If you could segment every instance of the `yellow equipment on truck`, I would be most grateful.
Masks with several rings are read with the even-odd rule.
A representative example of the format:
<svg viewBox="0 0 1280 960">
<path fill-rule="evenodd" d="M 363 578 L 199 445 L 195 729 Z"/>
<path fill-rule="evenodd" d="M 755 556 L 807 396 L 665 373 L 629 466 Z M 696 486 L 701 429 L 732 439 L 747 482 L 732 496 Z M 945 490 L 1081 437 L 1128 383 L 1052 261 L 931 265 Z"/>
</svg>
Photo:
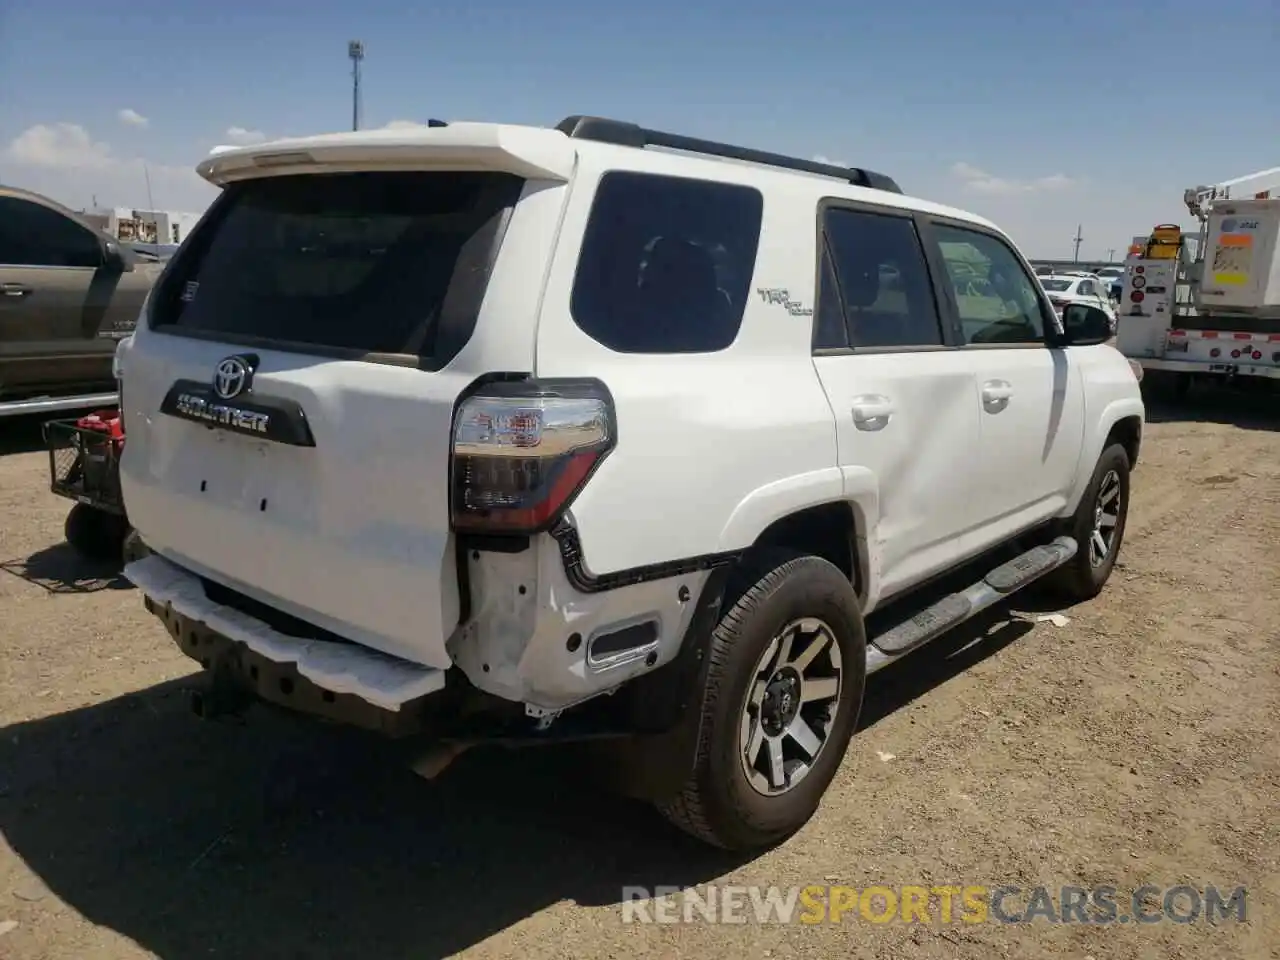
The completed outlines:
<svg viewBox="0 0 1280 960">
<path fill-rule="evenodd" d="M 1188 189 L 1183 196 L 1189 212 L 1200 222 L 1197 234 L 1184 233 L 1177 224 L 1161 224 L 1130 247 L 1119 309 L 1117 347 L 1147 373 L 1170 378 L 1177 393 L 1185 392 L 1194 377 L 1230 379 L 1244 377 L 1280 379 L 1280 166 L 1219 184 Z"/>
</svg>

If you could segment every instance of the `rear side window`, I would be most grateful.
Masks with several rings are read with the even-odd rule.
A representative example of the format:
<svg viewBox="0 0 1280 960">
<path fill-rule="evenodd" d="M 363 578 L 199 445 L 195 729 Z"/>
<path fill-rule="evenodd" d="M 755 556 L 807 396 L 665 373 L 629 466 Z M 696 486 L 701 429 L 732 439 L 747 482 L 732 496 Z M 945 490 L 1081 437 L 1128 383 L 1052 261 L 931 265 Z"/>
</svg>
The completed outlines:
<svg viewBox="0 0 1280 960">
<path fill-rule="evenodd" d="M 230 186 L 211 216 L 179 254 L 152 313 L 153 325 L 235 341 L 266 341 L 308 350 L 411 355 L 445 361 L 470 337 L 487 282 L 490 264 L 508 211 L 518 198 L 524 181 L 510 174 L 459 172 L 382 172 L 269 177 Z"/>
<path fill-rule="evenodd" d="M 943 338 L 936 301 L 923 250 L 913 219 L 908 217 L 832 208 L 825 213 L 824 230 L 834 269 L 835 292 L 824 283 L 822 299 L 837 291 L 847 324 L 848 342 L 852 347 L 879 348 L 941 345 Z M 819 314 L 830 308 L 823 304 Z"/>
<path fill-rule="evenodd" d="M 599 182 L 586 230 L 571 297 L 571 312 L 580 329 L 609 349 L 624 353 L 698 353 L 725 350 L 737 336 L 743 317 L 758 248 L 763 202 L 760 192 L 740 185 L 628 172 L 609 172 Z"/>
</svg>

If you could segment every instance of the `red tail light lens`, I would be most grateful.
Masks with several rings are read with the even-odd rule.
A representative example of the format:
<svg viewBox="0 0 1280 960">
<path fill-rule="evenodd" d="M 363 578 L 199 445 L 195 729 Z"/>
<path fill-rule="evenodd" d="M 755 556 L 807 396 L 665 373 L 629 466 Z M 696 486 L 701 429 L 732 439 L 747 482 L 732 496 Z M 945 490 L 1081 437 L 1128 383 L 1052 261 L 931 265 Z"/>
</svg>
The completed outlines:
<svg viewBox="0 0 1280 960">
<path fill-rule="evenodd" d="M 616 429 L 612 401 L 604 385 L 594 381 L 524 381 L 491 383 L 462 401 L 454 417 L 451 504 L 452 526 L 460 532 L 503 534 L 532 534 L 548 528 L 561 518 L 599 463 L 616 445 Z"/>
<path fill-rule="evenodd" d="M 1144 293 L 1140 290 L 1133 290 L 1130 295 L 1130 300 L 1134 303 L 1141 303 L 1144 299 Z"/>
</svg>

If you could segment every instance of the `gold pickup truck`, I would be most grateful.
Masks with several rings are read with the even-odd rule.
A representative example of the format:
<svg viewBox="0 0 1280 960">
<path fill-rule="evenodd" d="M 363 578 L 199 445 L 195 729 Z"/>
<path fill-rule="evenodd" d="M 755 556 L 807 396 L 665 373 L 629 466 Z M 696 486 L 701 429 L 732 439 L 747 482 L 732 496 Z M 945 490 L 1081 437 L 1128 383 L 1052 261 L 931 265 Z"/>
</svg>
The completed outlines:
<svg viewBox="0 0 1280 960">
<path fill-rule="evenodd" d="M 111 362 L 118 341 L 132 331 L 144 299 L 164 266 L 88 224 L 81 216 L 44 196 L 0 185 L 0 415 L 43 412 L 74 407 L 77 398 L 88 397 L 96 404 L 99 394 L 115 391 Z"/>
</svg>

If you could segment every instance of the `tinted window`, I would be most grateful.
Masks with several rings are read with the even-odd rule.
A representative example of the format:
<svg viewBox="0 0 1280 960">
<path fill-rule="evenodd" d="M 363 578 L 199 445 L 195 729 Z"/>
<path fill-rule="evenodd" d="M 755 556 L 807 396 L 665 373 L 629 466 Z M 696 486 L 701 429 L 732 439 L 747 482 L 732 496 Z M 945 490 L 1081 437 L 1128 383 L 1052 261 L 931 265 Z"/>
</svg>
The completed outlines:
<svg viewBox="0 0 1280 960">
<path fill-rule="evenodd" d="M 1005 343 L 1042 342 L 1044 330 L 1041 303 L 1035 284 L 1007 245 L 990 235 L 952 226 L 935 225 L 935 230 L 949 279 L 954 291 L 965 338 L 967 343 Z"/>
<path fill-rule="evenodd" d="M 1044 278 L 1041 282 L 1044 289 L 1050 292 L 1063 292 L 1068 290 L 1072 284 L 1070 280 Z"/>
<path fill-rule="evenodd" d="M 628 172 L 610 172 L 600 180 L 586 229 L 571 298 L 571 313 L 581 329 L 604 346 L 623 353 L 688 353 L 717 351 L 728 347 L 738 335 L 752 278 L 760 231 L 763 201 L 758 191 L 743 186 Z"/>
<path fill-rule="evenodd" d="M 13 197 L 0 197 L 0 264 L 96 268 L 102 264 L 102 250 L 97 236 L 65 215 L 42 205 Z"/>
<path fill-rule="evenodd" d="M 441 347 L 461 327 L 469 337 L 487 279 L 492 247 L 505 210 L 517 199 L 522 181 L 507 174 L 390 172 L 272 177 L 232 185 L 209 220 L 182 249 L 155 307 L 153 323 L 234 338 L 247 337 L 324 348 L 433 357 Z"/>
<path fill-rule="evenodd" d="M 937 345 L 943 342 L 935 298 L 921 244 L 912 218 L 838 209 L 830 209 L 825 216 L 825 233 L 834 263 L 835 280 L 848 327 L 849 344 L 855 347 L 880 347 Z"/>
<path fill-rule="evenodd" d="M 1095 289 L 1093 281 L 1088 280 L 1081 281 L 1077 292 L 1082 296 L 1091 296 L 1095 295 Z"/>
</svg>

